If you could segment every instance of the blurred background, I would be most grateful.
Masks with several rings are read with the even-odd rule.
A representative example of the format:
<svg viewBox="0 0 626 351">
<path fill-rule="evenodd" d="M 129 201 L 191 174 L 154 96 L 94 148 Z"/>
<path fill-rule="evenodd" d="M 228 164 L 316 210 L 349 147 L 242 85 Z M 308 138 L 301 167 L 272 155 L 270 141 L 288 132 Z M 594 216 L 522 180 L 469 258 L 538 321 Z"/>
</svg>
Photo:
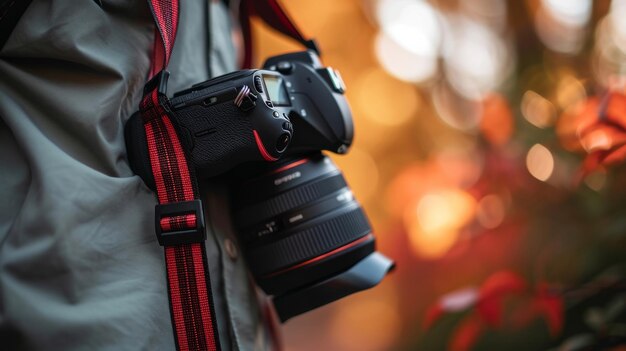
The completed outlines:
<svg viewBox="0 0 626 351">
<path fill-rule="evenodd" d="M 303 33 L 318 39 L 324 63 L 339 70 L 346 83 L 356 128 L 355 143 L 348 155 L 332 157 L 343 171 L 374 226 L 379 250 L 397 262 L 397 269 L 378 286 L 288 321 L 283 329 L 286 351 L 339 350 L 626 350 L 626 168 L 621 166 L 626 155 L 626 1 L 556 0 L 314 0 L 281 2 Z M 258 22 L 254 22 L 256 67 L 268 56 L 302 48 Z"/>
</svg>

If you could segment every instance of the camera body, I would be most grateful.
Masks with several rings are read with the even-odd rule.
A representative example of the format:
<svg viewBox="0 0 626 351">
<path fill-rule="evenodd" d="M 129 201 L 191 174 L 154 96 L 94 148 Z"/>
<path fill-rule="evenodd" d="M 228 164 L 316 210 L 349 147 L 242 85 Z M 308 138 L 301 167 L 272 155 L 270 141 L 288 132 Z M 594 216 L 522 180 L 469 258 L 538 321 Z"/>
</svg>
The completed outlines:
<svg viewBox="0 0 626 351">
<path fill-rule="evenodd" d="M 237 71 L 195 85 L 174 95 L 171 104 L 181 129 L 186 132 L 192 161 L 202 178 L 214 176 L 244 162 L 256 160 L 251 136 L 256 132 L 270 157 L 262 157 L 267 161 L 274 161 L 282 155 L 295 155 L 312 151 L 327 150 L 339 153 L 346 153 L 353 139 L 353 126 L 350 108 L 344 96 L 345 86 L 338 72 L 329 67 L 322 67 L 318 57 L 311 50 L 272 57 L 264 65 L 264 70 L 247 70 Z M 295 129 L 298 134 L 298 138 L 292 138 Z M 262 156 L 266 153 L 258 147 Z M 234 108 L 238 101 L 241 106 Z M 228 104 L 231 99 L 236 104 Z"/>
<path fill-rule="evenodd" d="M 344 96 L 345 86 L 338 72 L 331 68 L 322 66 L 316 54 L 310 50 L 271 57 L 267 60 L 263 70 L 245 70 L 237 71 L 196 84 L 188 89 L 175 93 L 170 103 L 175 126 L 192 164 L 200 178 L 206 178 L 222 174 L 236 166 L 251 161 L 275 161 L 284 154 L 295 155 L 313 151 L 326 150 L 342 154 L 347 152 L 353 138 L 353 126 L 350 108 Z M 125 130 L 130 165 L 133 169 L 149 186 L 153 183 L 149 164 L 145 163 L 147 152 L 146 147 L 134 141 L 145 139 L 141 118 L 138 113 L 130 117 Z M 294 129 L 299 135 L 293 140 Z"/>
<path fill-rule="evenodd" d="M 328 150 L 335 153 L 342 154 L 347 152 L 353 140 L 354 132 L 351 111 L 344 94 L 346 87 L 338 71 L 330 67 L 323 67 L 317 55 L 310 51 L 304 51 L 271 57 L 264 63 L 263 68 L 282 73 L 285 84 L 284 88 L 287 95 L 283 101 L 290 101 L 290 105 L 280 105 L 288 110 L 287 114 L 299 136 L 295 138 L 287 151 L 286 155 L 297 155 L 312 151 Z"/>
<path fill-rule="evenodd" d="M 329 67 L 323 67 L 314 51 L 303 51 L 268 58 L 261 70 L 242 70 L 202 82 L 175 94 L 169 104 L 170 116 L 192 167 L 199 178 L 208 178 L 227 173 L 231 183 L 231 201 L 235 228 L 253 276 L 264 291 L 273 296 L 278 315 L 283 321 L 352 293 L 374 286 L 393 268 L 393 262 L 375 251 L 375 240 L 367 217 L 353 195 L 340 171 L 321 151 L 325 150 L 341 154 L 346 153 L 351 145 L 354 133 L 350 108 L 344 95 L 345 86 L 338 72 Z M 146 138 L 141 118 L 137 113 L 127 123 L 125 132 L 129 159 L 133 171 L 141 177 L 149 187 L 154 187 L 146 144 L 136 142 Z"/>
</svg>

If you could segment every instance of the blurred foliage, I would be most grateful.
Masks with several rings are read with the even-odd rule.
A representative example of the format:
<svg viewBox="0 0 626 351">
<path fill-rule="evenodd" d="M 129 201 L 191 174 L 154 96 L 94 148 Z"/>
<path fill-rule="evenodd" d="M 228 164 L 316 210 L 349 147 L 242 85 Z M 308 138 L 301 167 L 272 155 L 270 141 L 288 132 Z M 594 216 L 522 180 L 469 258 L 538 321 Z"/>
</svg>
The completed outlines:
<svg viewBox="0 0 626 351">
<path fill-rule="evenodd" d="M 380 250 L 397 261 L 398 269 L 380 285 L 290 321 L 283 330 L 287 350 L 559 350 L 626 350 L 626 205 L 626 78 L 626 2 L 579 0 L 357 0 L 282 1 L 302 31 L 319 39 L 325 63 L 340 70 L 347 85 L 356 128 L 356 140 L 349 155 L 335 158 L 372 221 Z M 301 48 L 255 21 L 257 59 Z"/>
</svg>

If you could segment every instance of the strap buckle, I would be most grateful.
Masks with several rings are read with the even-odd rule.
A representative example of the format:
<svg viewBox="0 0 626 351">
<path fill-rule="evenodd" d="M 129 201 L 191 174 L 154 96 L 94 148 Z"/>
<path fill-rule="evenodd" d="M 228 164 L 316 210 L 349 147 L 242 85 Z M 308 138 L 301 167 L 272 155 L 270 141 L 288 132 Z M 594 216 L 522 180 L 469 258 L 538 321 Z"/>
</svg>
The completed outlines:
<svg viewBox="0 0 626 351">
<path fill-rule="evenodd" d="M 142 114 L 142 117 L 145 123 L 156 118 L 161 118 L 163 113 L 171 117 L 172 113 L 169 100 L 166 94 L 169 75 L 168 70 L 161 70 L 148 81 L 144 87 L 143 94 L 143 98 L 139 108 Z M 151 96 L 156 90 L 157 102 L 154 101 Z"/>
<path fill-rule="evenodd" d="M 159 95 L 166 95 L 167 89 L 167 84 L 169 77 L 170 73 L 164 69 L 155 75 L 148 81 L 144 87 L 144 96 L 149 94 L 156 88 Z"/>
<path fill-rule="evenodd" d="M 204 217 L 202 203 L 200 199 L 195 200 L 180 202 L 161 204 L 155 205 L 155 229 L 158 241 L 161 246 L 175 246 L 184 244 L 199 243 L 205 241 L 206 237 Z M 181 229 L 163 230 L 161 223 L 162 219 L 170 217 L 184 216 L 187 215 L 195 215 L 195 227 Z"/>
</svg>

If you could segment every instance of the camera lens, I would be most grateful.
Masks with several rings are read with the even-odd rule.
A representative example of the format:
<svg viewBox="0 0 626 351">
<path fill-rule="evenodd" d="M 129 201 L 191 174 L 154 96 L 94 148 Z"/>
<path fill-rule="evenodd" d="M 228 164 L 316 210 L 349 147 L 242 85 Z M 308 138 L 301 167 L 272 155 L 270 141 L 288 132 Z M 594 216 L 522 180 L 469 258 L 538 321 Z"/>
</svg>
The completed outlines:
<svg viewBox="0 0 626 351">
<path fill-rule="evenodd" d="M 283 152 L 289 144 L 290 140 L 290 135 L 287 133 L 283 133 L 278 139 L 276 145 L 276 150 L 279 152 Z"/>
<path fill-rule="evenodd" d="M 259 286 L 270 295 L 292 294 L 299 289 L 307 289 L 347 270 L 375 252 L 375 242 L 370 225 L 362 208 L 354 198 L 342 174 L 329 158 L 319 153 L 302 158 L 297 158 L 275 165 L 258 177 L 244 181 L 236 186 L 233 200 L 235 226 L 249 266 Z M 316 302 L 299 301 L 295 305 L 299 312 L 283 311 L 276 305 L 282 320 L 332 301 L 349 294 L 376 285 L 391 267 L 386 263 L 383 274 L 370 280 L 369 286 L 356 284 L 347 290 L 330 289 L 328 294 L 315 291 Z"/>
</svg>

